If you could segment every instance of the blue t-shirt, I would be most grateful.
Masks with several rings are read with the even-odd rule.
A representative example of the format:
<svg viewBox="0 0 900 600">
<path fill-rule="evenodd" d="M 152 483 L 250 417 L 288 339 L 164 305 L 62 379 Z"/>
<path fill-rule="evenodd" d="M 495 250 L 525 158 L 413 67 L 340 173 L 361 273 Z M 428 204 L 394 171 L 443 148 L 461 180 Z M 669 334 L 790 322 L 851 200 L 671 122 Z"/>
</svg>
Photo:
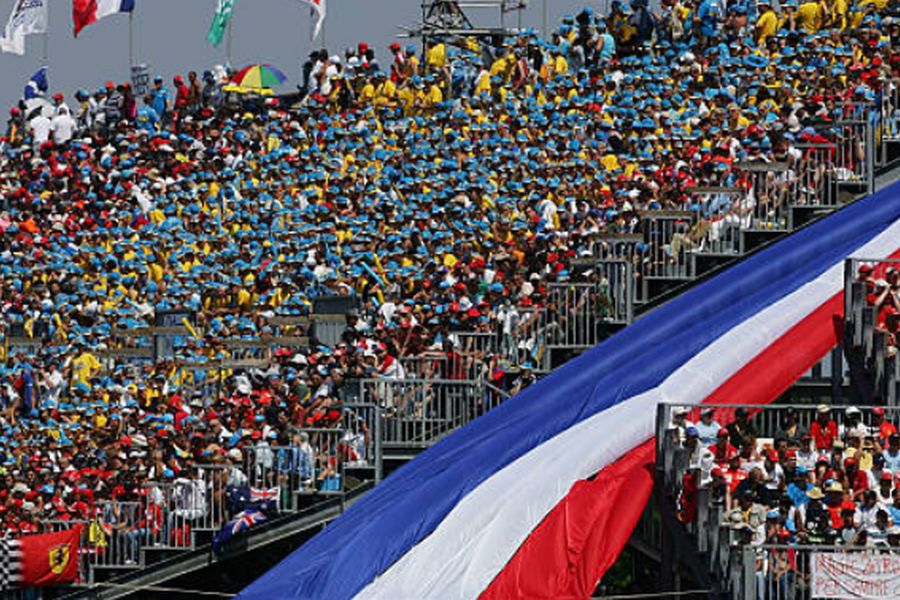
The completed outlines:
<svg viewBox="0 0 900 600">
<path fill-rule="evenodd" d="M 807 487 L 806 485 L 802 488 L 795 483 L 790 483 L 787 488 L 787 493 L 794 505 L 799 506 L 805 505 L 809 500 L 807 493 Z"/>
<path fill-rule="evenodd" d="M 151 106 L 160 117 L 166 113 L 167 104 L 170 98 L 169 92 L 166 86 L 154 91 Z"/>
<path fill-rule="evenodd" d="M 155 131 L 156 125 L 159 120 L 159 115 L 152 107 L 145 105 L 138 108 L 136 115 L 136 121 L 141 129 L 149 131 Z"/>
</svg>

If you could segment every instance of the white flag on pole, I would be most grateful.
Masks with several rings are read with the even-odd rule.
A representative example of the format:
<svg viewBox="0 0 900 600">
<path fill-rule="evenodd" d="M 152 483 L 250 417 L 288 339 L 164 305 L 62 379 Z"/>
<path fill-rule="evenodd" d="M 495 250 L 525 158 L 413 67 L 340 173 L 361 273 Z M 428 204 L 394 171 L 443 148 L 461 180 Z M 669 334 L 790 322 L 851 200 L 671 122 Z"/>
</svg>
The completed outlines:
<svg viewBox="0 0 900 600">
<path fill-rule="evenodd" d="M 317 38 L 321 31 L 327 13 L 326 4 L 326 0 L 299 0 L 302 2 L 309 5 L 314 12 L 318 15 L 313 34 L 313 39 Z"/>
<path fill-rule="evenodd" d="M 15 0 L 15 4 L 2 38 L 0 38 L 0 51 L 21 55 L 25 55 L 25 39 L 28 34 L 43 34 L 47 32 L 47 4 L 48 0 Z"/>
</svg>

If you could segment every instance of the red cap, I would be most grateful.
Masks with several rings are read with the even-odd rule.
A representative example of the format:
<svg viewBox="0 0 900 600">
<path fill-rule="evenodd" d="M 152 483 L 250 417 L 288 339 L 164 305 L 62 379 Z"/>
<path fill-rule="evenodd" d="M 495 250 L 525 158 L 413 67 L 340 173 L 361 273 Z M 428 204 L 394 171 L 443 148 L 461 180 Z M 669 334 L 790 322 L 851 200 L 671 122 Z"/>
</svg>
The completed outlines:
<svg viewBox="0 0 900 600">
<path fill-rule="evenodd" d="M 358 45 L 358 53 L 363 54 L 367 52 L 369 48 L 367 43 L 361 41 Z"/>
<path fill-rule="evenodd" d="M 401 45 L 399 43 L 395 42 L 389 46 L 389 49 L 392 51 L 396 51 L 400 49 L 401 47 Z"/>
<path fill-rule="evenodd" d="M 888 472 L 883 472 L 881 476 L 881 481 L 885 481 L 890 482 L 892 481 L 892 474 Z"/>
<path fill-rule="evenodd" d="M 717 437 L 726 437 L 730 434 L 726 428 L 722 428 L 717 432 Z"/>
<path fill-rule="evenodd" d="M 876 407 L 872 409 L 872 414 L 883 416 L 884 414 L 884 409 L 881 407 Z"/>
<path fill-rule="evenodd" d="M 183 78 L 179 75 L 174 77 L 174 82 L 177 84 L 182 84 L 183 82 Z"/>
<path fill-rule="evenodd" d="M 64 99 L 64 95 L 61 93 L 58 92 L 53 96 L 54 100 L 62 100 Z"/>
<path fill-rule="evenodd" d="M 107 89 L 111 89 L 115 88 L 115 85 L 113 81 L 107 81 L 105 85 L 105 86 Z"/>
<path fill-rule="evenodd" d="M 774 450 L 770 450 L 767 454 L 768 459 L 776 463 L 779 459 L 778 453 Z"/>
<path fill-rule="evenodd" d="M 873 270 L 872 266 L 867 264 L 866 264 L 859 266 L 858 272 L 861 273 L 871 273 Z"/>
<path fill-rule="evenodd" d="M 792 450 L 788 450 L 785 454 L 785 458 L 788 459 L 796 459 L 796 451 Z"/>
</svg>

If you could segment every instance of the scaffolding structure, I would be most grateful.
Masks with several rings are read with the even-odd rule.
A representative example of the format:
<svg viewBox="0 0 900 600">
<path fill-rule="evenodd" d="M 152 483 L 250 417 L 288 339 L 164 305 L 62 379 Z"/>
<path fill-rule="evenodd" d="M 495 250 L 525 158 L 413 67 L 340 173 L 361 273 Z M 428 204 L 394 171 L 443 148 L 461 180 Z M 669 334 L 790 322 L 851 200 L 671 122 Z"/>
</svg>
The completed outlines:
<svg viewBox="0 0 900 600">
<path fill-rule="evenodd" d="M 493 38 L 503 38 L 521 29 L 523 13 L 528 4 L 528 0 L 421 0 L 422 20 L 416 28 L 404 28 L 404 36 L 409 37 L 422 38 L 425 48 L 436 40 L 449 41 L 460 37 Z M 498 18 L 494 25 L 476 24 L 465 11 L 470 9 L 495 11 Z M 512 14 L 516 14 L 515 27 L 508 26 L 507 22 Z"/>
</svg>

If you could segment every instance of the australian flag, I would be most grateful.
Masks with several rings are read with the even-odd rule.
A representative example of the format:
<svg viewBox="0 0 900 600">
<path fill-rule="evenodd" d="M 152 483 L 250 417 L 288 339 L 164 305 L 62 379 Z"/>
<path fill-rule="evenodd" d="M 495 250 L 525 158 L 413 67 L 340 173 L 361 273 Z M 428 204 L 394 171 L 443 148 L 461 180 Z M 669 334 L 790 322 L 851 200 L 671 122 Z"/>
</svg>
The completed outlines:
<svg viewBox="0 0 900 600">
<path fill-rule="evenodd" d="M 233 519 L 225 523 L 219 532 L 214 535 L 212 545 L 213 551 L 218 554 L 233 540 L 252 527 L 266 520 L 266 516 L 262 512 L 254 510 L 245 510 L 236 515 Z"/>
<path fill-rule="evenodd" d="M 280 488 L 276 487 L 267 489 L 263 488 L 255 488 L 247 486 L 231 487 L 226 490 L 226 504 L 227 508 L 231 513 L 235 513 L 246 510 L 255 510 L 265 513 L 269 513 L 277 511 L 280 492 Z"/>
</svg>

